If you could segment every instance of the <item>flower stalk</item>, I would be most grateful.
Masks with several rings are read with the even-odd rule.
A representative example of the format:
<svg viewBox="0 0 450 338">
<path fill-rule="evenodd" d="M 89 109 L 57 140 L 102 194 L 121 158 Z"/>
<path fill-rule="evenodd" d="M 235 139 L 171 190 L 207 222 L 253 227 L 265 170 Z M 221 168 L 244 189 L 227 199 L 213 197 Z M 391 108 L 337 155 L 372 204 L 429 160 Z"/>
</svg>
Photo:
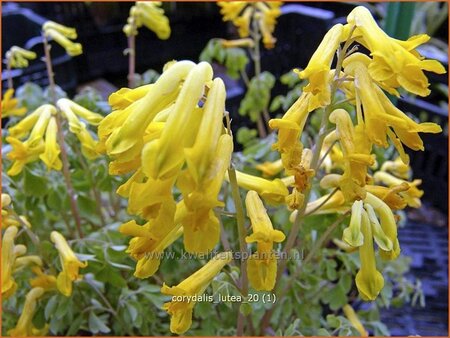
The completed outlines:
<svg viewBox="0 0 450 338">
<path fill-rule="evenodd" d="M 58 109 L 58 113 L 55 115 L 57 126 L 57 132 L 58 142 L 60 146 L 61 153 L 62 167 L 63 174 L 69 197 L 71 211 L 74 219 L 79 238 L 83 238 L 83 234 L 81 224 L 81 218 L 77 203 L 77 196 L 74 190 L 70 175 L 69 163 L 66 145 L 64 139 L 61 117 Z M 52 103 L 56 106 L 56 93 L 53 68 L 52 66 L 50 50 L 51 47 L 48 42 L 46 35 L 42 34 L 43 38 L 46 68 L 49 81 L 49 87 Z"/>
</svg>

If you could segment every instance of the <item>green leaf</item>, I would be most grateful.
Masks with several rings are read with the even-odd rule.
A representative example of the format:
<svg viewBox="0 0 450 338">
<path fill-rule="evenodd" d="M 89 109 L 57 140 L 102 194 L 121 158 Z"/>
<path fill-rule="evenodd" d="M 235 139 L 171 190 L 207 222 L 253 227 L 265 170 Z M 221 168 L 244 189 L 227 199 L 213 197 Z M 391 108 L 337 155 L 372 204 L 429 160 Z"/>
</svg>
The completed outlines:
<svg viewBox="0 0 450 338">
<path fill-rule="evenodd" d="M 242 303 L 240 306 L 240 312 L 245 316 L 247 316 L 251 314 L 253 310 L 251 305 L 248 303 Z"/>
<path fill-rule="evenodd" d="M 103 320 L 99 317 L 93 312 L 90 312 L 89 319 L 89 328 L 92 333 L 96 334 L 100 332 L 105 333 L 106 333 L 110 332 L 110 328 L 106 325 L 105 324 L 105 320 Z"/>
<path fill-rule="evenodd" d="M 81 324 L 83 320 L 83 316 L 81 313 L 80 315 L 76 317 L 74 321 L 73 320 L 66 334 L 66 336 L 74 336 L 80 329 Z"/>
<path fill-rule="evenodd" d="M 264 109 L 267 109 L 270 101 L 271 91 L 275 83 L 275 79 L 274 75 L 268 72 L 263 72 L 257 77 L 253 77 L 250 82 L 248 89 L 244 98 L 241 102 L 239 109 L 239 114 L 243 116 L 248 116 L 254 123 L 258 120 L 260 115 Z"/>
<path fill-rule="evenodd" d="M 44 93 L 41 87 L 36 84 L 28 82 L 18 88 L 17 89 L 15 94 L 19 101 L 22 106 L 26 107 L 30 111 L 35 109 L 45 103 Z"/>
<path fill-rule="evenodd" d="M 45 319 L 47 319 L 48 320 L 54 313 L 58 304 L 58 295 L 53 295 L 48 301 L 46 305 L 44 313 L 45 315 Z"/>
<path fill-rule="evenodd" d="M 34 174 L 31 170 L 25 168 L 24 173 L 24 191 L 25 195 L 30 196 L 42 197 L 46 195 L 48 191 L 48 180 L 43 176 L 38 176 Z"/>
</svg>

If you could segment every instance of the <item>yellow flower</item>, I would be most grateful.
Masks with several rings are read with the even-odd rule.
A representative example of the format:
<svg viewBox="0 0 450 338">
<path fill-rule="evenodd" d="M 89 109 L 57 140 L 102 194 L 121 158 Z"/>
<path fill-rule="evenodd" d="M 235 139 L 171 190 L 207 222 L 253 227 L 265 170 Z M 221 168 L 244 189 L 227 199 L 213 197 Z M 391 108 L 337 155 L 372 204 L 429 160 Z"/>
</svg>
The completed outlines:
<svg viewBox="0 0 450 338">
<path fill-rule="evenodd" d="M 242 47 L 253 48 L 254 46 L 254 42 L 252 39 L 248 38 L 242 38 L 240 39 L 232 40 L 228 40 L 220 39 L 221 44 L 223 48 L 231 48 Z"/>
<path fill-rule="evenodd" d="M 308 108 L 311 97 L 311 93 L 304 92 L 288 110 L 281 119 L 272 119 L 268 122 L 271 129 L 278 129 L 278 141 L 273 146 L 281 155 L 283 165 L 286 169 L 288 174 L 292 172 L 296 166 L 300 165 L 303 146 L 299 139 L 304 128 L 310 110 Z"/>
<path fill-rule="evenodd" d="M 152 276 L 158 269 L 164 250 L 179 238 L 183 232 L 181 228 L 181 222 L 187 211 L 183 201 L 180 201 L 176 207 L 176 213 L 169 205 L 169 209 L 165 204 L 161 207 L 160 217 L 151 220 L 142 226 L 133 221 L 128 222 L 121 225 L 119 231 L 123 234 L 133 236 L 129 243 L 129 246 L 126 252 L 137 261 L 136 269 L 134 275 L 139 278 L 146 278 Z"/>
<path fill-rule="evenodd" d="M 419 208 L 421 205 L 420 197 L 424 194 L 423 190 L 420 190 L 416 187 L 421 184 L 423 180 L 417 179 L 412 182 L 409 182 L 393 176 L 386 172 L 379 171 L 374 174 L 374 179 L 376 183 L 381 182 L 389 187 L 393 187 L 402 185 L 407 184 L 408 189 L 398 192 L 404 199 L 408 206 L 415 208 Z"/>
<path fill-rule="evenodd" d="M 28 221 L 25 216 L 18 216 L 14 211 L 11 204 L 11 198 L 8 194 L 2 193 L 1 196 L 1 203 L 2 207 L 1 214 L 2 217 L 1 228 L 5 229 L 11 226 L 25 226 L 31 229 L 31 225 Z"/>
<path fill-rule="evenodd" d="M 365 211 L 362 212 L 361 231 L 364 240 L 363 244 L 359 248 L 359 252 L 361 264 L 360 269 L 357 274 L 355 280 L 361 298 L 366 301 L 370 301 L 375 300 L 384 285 L 384 279 L 381 273 L 376 269 L 376 265 L 374 249 L 372 235 L 372 231 L 368 215 Z"/>
<path fill-rule="evenodd" d="M 343 312 L 354 328 L 358 331 L 361 336 L 368 336 L 368 332 L 366 331 L 364 327 L 351 305 L 347 304 L 343 306 Z"/>
<path fill-rule="evenodd" d="M 28 139 L 24 142 L 22 142 L 16 138 L 11 136 L 6 137 L 6 141 L 12 145 L 13 149 L 7 154 L 7 158 L 14 161 L 14 163 L 8 171 L 8 175 L 13 176 L 19 174 L 22 170 L 24 166 L 28 163 L 38 160 L 40 154 L 45 151 L 44 140 L 44 135 L 51 116 L 56 112 L 55 108 L 51 105 L 43 105 L 41 108 L 39 117 L 30 134 Z"/>
<path fill-rule="evenodd" d="M 330 104 L 331 98 L 331 91 L 332 73 L 330 75 L 331 65 L 337 50 L 343 38 L 343 26 L 340 24 L 336 24 L 327 32 L 317 49 L 311 58 L 306 68 L 302 71 L 298 71 L 298 74 L 301 79 L 308 79 L 309 83 L 304 89 L 305 92 L 309 92 L 314 96 L 310 101 L 308 109 L 312 110 L 318 107 L 323 107 Z"/>
<path fill-rule="evenodd" d="M 271 1 L 269 2 L 255 2 L 255 6 L 259 11 L 259 18 L 258 22 L 263 39 L 263 43 L 265 48 L 270 49 L 274 47 L 276 40 L 272 34 L 274 32 L 277 18 L 281 15 L 280 5 L 281 7 L 282 2 Z"/>
<path fill-rule="evenodd" d="M 155 85 L 151 84 L 147 84 L 149 85 L 144 85 L 133 89 L 127 88 L 123 88 L 111 94 L 108 99 L 108 103 L 114 111 L 124 109 L 136 101 L 142 99 L 151 89 Z M 111 117 L 111 114 L 107 115 Z"/>
<path fill-rule="evenodd" d="M 18 107 L 18 99 L 17 99 L 13 97 L 14 93 L 14 89 L 10 88 L 5 93 L 1 102 L 1 116 L 2 118 L 6 117 L 15 116 L 22 116 L 26 113 L 27 109 L 24 107 Z"/>
<path fill-rule="evenodd" d="M 183 147 L 187 141 L 189 132 L 192 131 L 193 124 L 199 121 L 192 117 L 199 100 L 203 95 L 205 85 L 212 80 L 213 71 L 210 65 L 205 62 L 201 62 L 192 69 L 187 76 L 180 92 L 177 98 L 172 112 L 169 116 L 160 138 L 152 141 L 145 145 L 142 151 L 142 155 L 143 171 L 147 176 L 155 179 L 171 177 L 181 169 L 184 161 L 184 154 Z M 178 63 L 169 68 L 169 73 Z M 177 134 L 177 137 L 172 137 Z"/>
<path fill-rule="evenodd" d="M 232 260 L 232 252 L 225 252 L 223 253 L 219 253 L 200 269 L 180 283 L 176 286 L 168 287 L 165 283 L 161 289 L 162 293 L 172 296 L 171 301 L 163 305 L 163 309 L 166 310 L 171 317 L 170 327 L 171 333 L 182 334 L 188 330 L 192 323 L 192 312 L 198 298 L 203 294 L 214 277 L 220 272 L 222 268 Z"/>
<path fill-rule="evenodd" d="M 289 192 L 282 180 L 278 179 L 270 180 L 265 179 L 238 171 L 236 171 L 236 176 L 238 184 L 241 187 L 248 190 L 254 190 L 264 199 L 266 203 L 273 205 L 281 204 L 285 202 L 285 198 L 288 196 Z M 226 179 L 229 180 L 228 176 L 227 174 Z"/>
<path fill-rule="evenodd" d="M 68 298 L 72 293 L 72 282 L 79 278 L 79 268 L 83 268 L 87 266 L 87 263 L 82 263 L 76 256 L 68 244 L 66 240 L 60 233 L 56 231 L 52 231 L 50 237 L 51 241 L 55 244 L 55 246 L 59 253 L 62 269 L 57 278 L 57 287 L 60 292 Z"/>
<path fill-rule="evenodd" d="M 351 246 L 356 247 L 360 247 L 363 243 L 365 239 L 361 231 L 361 226 L 363 214 L 363 201 L 355 201 L 352 206 L 351 218 L 349 226 L 343 231 L 343 241 Z"/>
<path fill-rule="evenodd" d="M 57 278 L 53 275 L 45 274 L 40 266 L 33 266 L 32 268 L 32 272 L 37 276 L 29 280 L 29 282 L 32 288 L 40 287 L 41 288 L 45 290 L 43 291 L 51 291 L 56 289 L 57 287 Z"/>
<path fill-rule="evenodd" d="M 43 264 L 42 260 L 39 256 L 33 255 L 28 255 L 30 256 L 18 257 L 17 257 L 14 263 L 14 272 L 20 271 L 21 270 L 26 267 L 31 266 L 42 266 Z M 26 251 L 26 246 L 25 249 Z"/>
<path fill-rule="evenodd" d="M 43 31 L 46 37 L 54 40 L 65 49 L 67 53 L 71 56 L 76 56 L 82 54 L 82 45 L 79 43 L 75 43 L 71 40 L 77 39 L 77 34 L 75 29 L 61 25 L 52 21 L 46 21 L 43 26 Z"/>
<path fill-rule="evenodd" d="M 144 25 L 149 29 L 155 32 L 159 39 L 165 40 L 170 37 L 171 31 L 168 18 L 164 14 L 164 10 L 158 6 L 161 6 L 161 2 L 136 2 L 136 6 L 140 11 L 140 19 L 143 25 Z"/>
<path fill-rule="evenodd" d="M 389 188 L 384 186 L 374 185 L 366 185 L 365 187 L 366 191 L 374 195 L 380 199 L 389 206 L 390 210 L 400 210 L 404 209 L 407 205 L 407 203 L 401 194 L 403 192 L 410 188 L 408 183 L 401 183 L 403 184 L 393 186 Z"/>
<path fill-rule="evenodd" d="M 372 207 L 378 216 L 380 220 L 380 225 L 383 232 L 385 234 L 392 244 L 392 250 L 384 250 L 380 246 L 380 255 L 383 259 L 387 259 L 391 260 L 397 258 L 400 253 L 400 247 L 399 242 L 397 236 L 397 225 L 392 211 L 387 204 L 377 197 L 371 193 L 367 193 L 366 197 L 364 202 Z"/>
<path fill-rule="evenodd" d="M 40 116 L 42 111 L 46 109 L 48 105 L 44 105 L 39 107 L 33 112 L 21 120 L 15 125 L 11 127 L 8 129 L 10 137 L 11 136 L 19 139 L 28 135 L 30 131 L 36 123 Z"/>
<path fill-rule="evenodd" d="M 6 299 L 10 297 L 16 291 L 17 285 L 12 275 L 16 258 L 14 251 L 15 248 L 14 239 L 18 232 L 18 228 L 14 226 L 9 226 L 5 231 L 2 237 L 2 243 L 1 272 L 2 294 L 2 298 Z"/>
<path fill-rule="evenodd" d="M 389 172 L 394 175 L 400 178 L 405 180 L 409 179 L 411 173 L 411 169 L 410 166 L 404 163 L 403 162 L 400 157 L 398 157 L 393 161 L 385 161 L 382 165 L 380 170 L 382 171 Z"/>
<path fill-rule="evenodd" d="M 34 326 L 32 321 L 37 309 L 37 302 L 39 298 L 41 298 L 44 293 L 44 289 L 40 287 L 36 287 L 31 289 L 26 296 L 25 303 L 23 307 L 22 312 L 16 325 L 16 327 L 8 331 L 8 335 L 13 337 L 34 336 L 45 336 L 48 332 L 48 323 L 43 328 L 39 329 Z"/>
<path fill-rule="evenodd" d="M 45 150 L 43 154 L 39 155 L 40 159 L 44 162 L 49 170 L 53 169 L 56 170 L 62 170 L 62 163 L 59 157 L 60 152 L 60 148 L 57 142 L 57 125 L 55 117 L 51 117 L 47 127 L 45 138 Z"/>
<path fill-rule="evenodd" d="M 423 143 L 417 132 L 437 133 L 442 130 L 439 126 L 433 123 L 416 123 L 397 108 L 391 102 L 373 80 L 369 73 L 371 59 L 360 53 L 355 53 L 345 59 L 343 63 L 346 72 L 354 77 L 356 95 L 360 100 L 364 113 L 364 118 L 366 137 L 373 143 L 379 146 L 385 147 L 389 146 L 386 137 L 387 135 L 399 152 L 403 162 L 407 165 L 409 160 L 407 155 L 403 149 L 402 143 L 414 150 L 423 150 Z"/>
<path fill-rule="evenodd" d="M 247 269 L 250 285 L 257 290 L 262 290 L 269 291 L 274 288 L 277 274 L 277 262 L 276 253 L 273 249 L 273 242 L 279 243 L 285 240 L 285 236 L 280 230 L 274 230 L 270 219 L 265 208 L 256 191 L 248 191 L 245 202 L 247 210 L 247 214 L 251 221 L 253 233 L 245 239 L 247 243 L 257 242 L 257 249 L 256 253 L 249 257 L 247 264 Z"/>
<path fill-rule="evenodd" d="M 29 63 L 29 60 L 33 60 L 37 57 L 36 53 L 19 47 L 17 46 L 13 46 L 6 52 L 5 57 L 6 59 L 9 63 L 12 68 L 23 68 L 28 67 Z"/>
<path fill-rule="evenodd" d="M 195 64 L 189 61 L 181 61 L 174 64 L 167 69 L 153 85 L 145 96 L 131 104 L 122 110 L 114 111 L 110 114 L 111 118 L 106 117 L 99 126 L 99 138 L 105 141 L 106 151 L 109 156 L 121 162 L 127 162 L 136 158 L 141 152 L 144 145 L 144 135 L 146 129 L 157 113 L 171 105 L 177 98 L 180 91 L 180 83 L 184 81 L 189 72 L 195 67 Z M 174 140 L 170 143 L 179 143 L 178 140 Z M 114 121 L 116 118 L 121 120 L 118 122 Z M 183 116 L 184 122 L 187 116 Z M 101 126 L 105 124 L 104 128 Z"/>
<path fill-rule="evenodd" d="M 365 138 L 365 127 L 363 123 L 359 123 L 355 128 L 349 115 L 344 109 L 335 109 L 330 115 L 330 121 L 336 125 L 336 131 L 342 150 L 344 158 L 344 173 L 339 183 L 339 186 L 347 201 L 353 201 L 356 199 L 363 199 L 365 195 L 364 187 L 366 183 L 367 167 L 374 164 L 374 155 L 370 155 L 372 146 Z"/>
<path fill-rule="evenodd" d="M 424 74 L 423 70 L 429 71 L 440 74 L 446 73 L 444 68 L 437 60 L 426 60 L 419 55 L 414 49 L 419 45 L 427 41 L 429 37 L 425 35 L 415 36 L 406 41 L 401 41 L 390 38 L 377 24 L 367 8 L 360 6 L 354 9 L 347 17 L 349 25 L 358 27 L 354 35 L 361 37 L 356 39 L 368 48 L 373 56 L 373 60 L 369 67 L 370 76 L 388 90 L 392 93 L 397 93 L 395 88 L 402 87 L 412 93 L 422 96 L 426 96 L 430 93 L 428 79 Z"/>
<path fill-rule="evenodd" d="M 271 177 L 276 175 L 282 171 L 284 169 L 283 164 L 281 159 L 280 159 L 273 162 L 267 162 L 267 161 L 261 164 L 257 164 L 255 168 L 261 171 L 265 177 Z"/>
<path fill-rule="evenodd" d="M 231 1 L 229 2 L 221 1 L 217 3 L 221 8 L 220 13 L 221 13 L 223 17 L 223 21 L 232 21 L 236 19 L 242 11 L 247 5 L 248 4 L 244 1 Z"/>
<path fill-rule="evenodd" d="M 248 37 L 250 34 L 250 26 L 251 20 L 255 11 L 253 7 L 248 7 L 243 11 L 242 15 L 236 18 L 232 21 L 235 26 L 237 27 L 239 36 L 242 38 Z"/>
</svg>

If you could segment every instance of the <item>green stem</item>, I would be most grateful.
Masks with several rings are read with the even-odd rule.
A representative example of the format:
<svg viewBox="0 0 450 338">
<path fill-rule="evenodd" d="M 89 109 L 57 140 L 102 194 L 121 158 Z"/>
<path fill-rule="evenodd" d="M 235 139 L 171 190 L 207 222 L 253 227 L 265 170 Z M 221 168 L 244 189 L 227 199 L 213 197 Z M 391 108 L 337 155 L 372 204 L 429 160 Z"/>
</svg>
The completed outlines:
<svg viewBox="0 0 450 338">
<path fill-rule="evenodd" d="M 228 173 L 232 196 L 236 211 L 236 218 L 240 248 L 241 258 L 241 266 L 240 291 L 245 299 L 248 295 L 248 286 L 247 263 L 247 257 L 249 257 L 250 252 L 245 240 L 246 234 L 244 209 L 241 197 L 239 191 L 239 187 L 237 181 L 236 172 L 231 163 L 228 172 Z M 238 312 L 237 327 L 237 336 L 242 336 L 244 332 L 244 317 L 239 308 Z M 232 135 L 229 115 L 226 114 L 227 127 L 229 135 Z"/>
</svg>

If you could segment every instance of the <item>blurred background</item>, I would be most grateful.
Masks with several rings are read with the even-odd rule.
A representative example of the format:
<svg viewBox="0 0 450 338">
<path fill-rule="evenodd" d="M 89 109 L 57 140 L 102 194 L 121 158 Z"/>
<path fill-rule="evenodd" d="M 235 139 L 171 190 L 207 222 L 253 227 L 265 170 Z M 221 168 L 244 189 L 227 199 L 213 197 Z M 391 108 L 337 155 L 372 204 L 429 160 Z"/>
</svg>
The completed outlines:
<svg viewBox="0 0 450 338">
<path fill-rule="evenodd" d="M 437 135 L 423 134 L 426 152 L 410 153 L 414 177 L 425 179 L 421 187 L 425 191 L 422 208 L 415 210 L 407 210 L 407 221 L 398 232 L 403 252 L 412 258 L 411 268 L 407 276 L 421 281 L 425 298 L 426 307 L 396 307 L 394 303 L 389 310 L 383 313 L 382 321 L 386 323 L 393 335 L 411 335 L 434 336 L 448 334 L 448 74 L 440 75 L 428 74 L 432 85 L 432 96 L 425 98 L 403 97 L 398 101 L 399 108 L 414 115 L 419 119 L 439 123 L 445 132 Z M 45 20 L 52 20 L 77 29 L 79 42 L 83 45 L 83 54 L 75 58 L 69 57 L 59 45 L 52 45 L 52 51 L 56 81 L 70 96 L 89 86 L 97 89 L 106 100 L 111 92 L 127 85 L 128 58 L 123 54 L 127 46 L 127 40 L 121 29 L 126 22 L 132 2 L 47 2 L 2 2 L 2 56 L 13 44 L 34 51 L 42 57 L 42 41 L 40 29 Z M 161 72 L 164 63 L 170 60 L 190 59 L 196 61 L 210 39 L 219 37 L 230 39 L 238 36 L 232 25 L 222 21 L 218 6 L 214 3 L 167 2 L 163 6 L 170 21 L 172 33 L 168 41 L 159 40 L 153 32 L 142 28 L 137 37 L 136 71 L 141 74 L 150 69 Z M 277 39 L 275 49 L 262 51 L 262 68 L 268 70 L 278 77 L 294 68 L 304 67 L 325 33 L 333 24 L 344 21 L 347 14 L 360 3 L 311 2 L 305 3 L 291 2 L 285 5 L 274 35 Z M 420 33 L 428 33 L 432 38 L 430 43 L 419 51 L 428 58 L 438 59 L 448 70 L 448 9 L 445 2 L 403 3 L 364 3 L 374 13 L 385 30 L 392 36 L 401 39 Z M 49 85 L 44 64 L 38 56 L 27 69 L 13 69 L 14 88 L 31 81 L 41 86 Z M 224 76 L 228 89 L 227 108 L 233 114 L 244 93 L 244 84 Z M 272 92 L 273 96 L 287 92 L 286 87 L 278 81 Z M 251 121 L 239 116 L 234 126 L 251 125 Z M 6 90 L 6 72 L 2 71 L 2 89 Z M 216 69 L 220 75 L 221 69 L 217 64 Z"/>
</svg>

